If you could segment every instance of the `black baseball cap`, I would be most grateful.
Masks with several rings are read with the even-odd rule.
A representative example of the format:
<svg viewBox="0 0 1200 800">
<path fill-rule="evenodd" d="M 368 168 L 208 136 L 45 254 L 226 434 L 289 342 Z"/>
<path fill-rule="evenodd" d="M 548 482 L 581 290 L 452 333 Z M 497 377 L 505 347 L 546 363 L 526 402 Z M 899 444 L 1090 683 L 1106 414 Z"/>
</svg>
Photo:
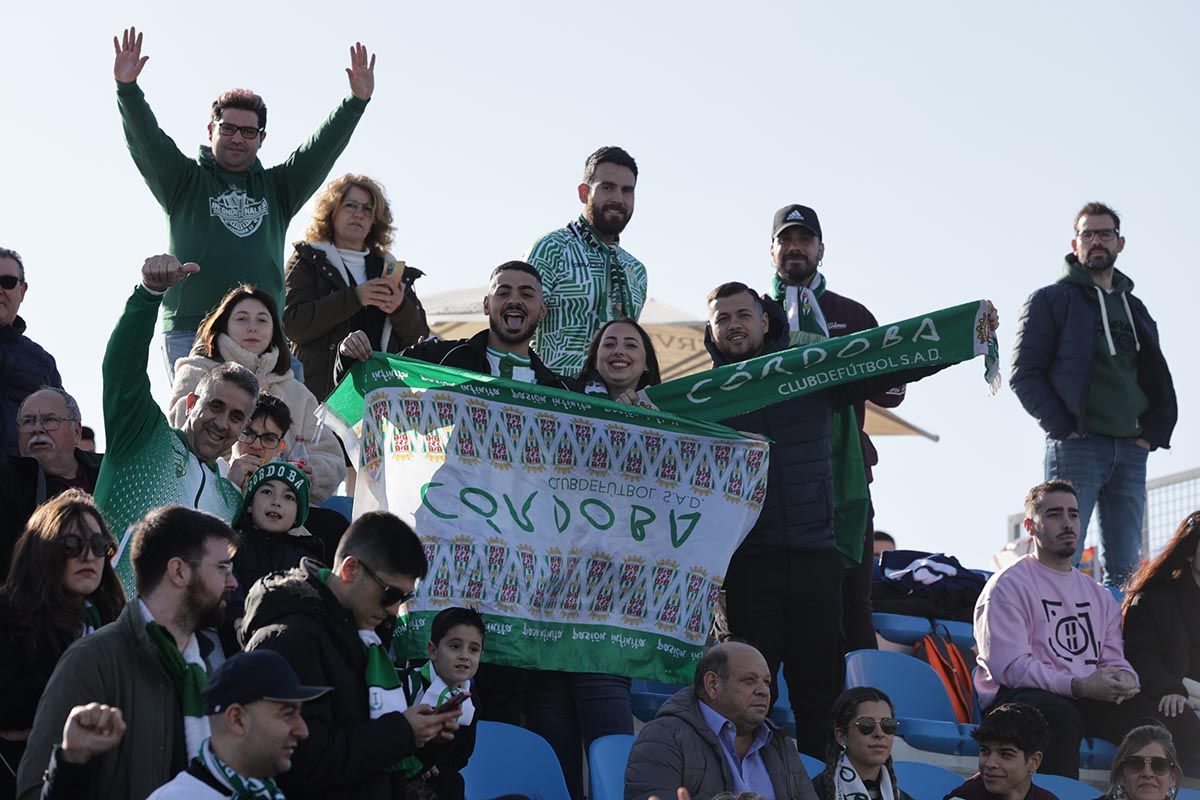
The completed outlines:
<svg viewBox="0 0 1200 800">
<path fill-rule="evenodd" d="M 211 677 L 204 691 L 206 715 L 219 714 L 232 704 L 245 705 L 261 699 L 287 703 L 311 701 L 331 691 L 331 687 L 301 685 L 295 671 L 283 656 L 271 650 L 256 650 L 236 654 L 224 662 Z"/>
<path fill-rule="evenodd" d="M 819 221 L 816 213 L 812 208 L 797 204 L 792 204 L 779 209 L 775 214 L 772 229 L 772 239 L 778 236 L 781 231 L 788 227 L 795 226 L 803 227 L 809 230 L 819 239 L 823 238 Z"/>
</svg>

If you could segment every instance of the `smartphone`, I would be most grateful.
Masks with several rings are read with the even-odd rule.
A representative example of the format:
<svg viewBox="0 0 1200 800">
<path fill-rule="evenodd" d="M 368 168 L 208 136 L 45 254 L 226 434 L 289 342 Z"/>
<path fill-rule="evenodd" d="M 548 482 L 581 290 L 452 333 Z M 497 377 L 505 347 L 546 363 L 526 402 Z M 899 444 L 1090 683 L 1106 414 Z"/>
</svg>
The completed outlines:
<svg viewBox="0 0 1200 800">
<path fill-rule="evenodd" d="M 441 705 L 434 709 L 433 714 L 442 714 L 459 708 L 466 700 L 470 699 L 471 695 L 470 691 L 464 691 L 453 696 Z"/>
<path fill-rule="evenodd" d="M 389 261 L 385 262 L 381 276 L 382 278 L 398 288 L 403 278 L 406 267 L 404 260 Z"/>
</svg>

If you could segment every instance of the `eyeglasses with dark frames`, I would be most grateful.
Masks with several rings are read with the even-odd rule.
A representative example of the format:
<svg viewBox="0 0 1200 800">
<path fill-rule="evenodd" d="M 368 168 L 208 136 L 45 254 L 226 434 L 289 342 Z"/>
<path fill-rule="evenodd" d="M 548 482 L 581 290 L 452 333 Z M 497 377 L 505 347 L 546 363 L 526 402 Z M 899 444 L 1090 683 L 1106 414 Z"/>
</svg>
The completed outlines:
<svg viewBox="0 0 1200 800">
<path fill-rule="evenodd" d="M 93 556 L 99 559 L 110 559 L 116 554 L 116 547 L 110 538 L 101 533 L 95 533 L 86 538 L 76 533 L 70 533 L 61 538 L 65 556 L 69 559 L 81 557 L 86 550 L 90 550 Z"/>
<path fill-rule="evenodd" d="M 220 134 L 225 137 L 232 137 L 236 132 L 240 132 L 243 138 L 248 141 L 256 140 L 265 129 L 249 126 L 239 126 L 217 120 L 216 123 Z"/>
<path fill-rule="evenodd" d="M 1122 770 L 1130 774 L 1141 774 L 1148 765 L 1153 773 L 1157 775 L 1165 775 L 1175 768 L 1175 763 L 1164 756 L 1142 756 L 1132 755 L 1125 758 L 1122 762 Z"/>
<path fill-rule="evenodd" d="M 249 428 L 245 428 L 239 434 L 239 440 L 244 443 L 249 444 L 254 444 L 256 440 L 261 442 L 262 446 L 269 449 L 277 446 L 281 440 L 281 436 L 270 432 L 258 433 Z"/>
<path fill-rule="evenodd" d="M 877 720 L 866 716 L 855 719 L 852 723 L 858 730 L 861 734 L 865 736 L 873 734 L 877 725 Z M 878 721 L 878 725 L 882 730 L 884 734 L 893 735 L 897 732 L 900 722 L 893 718 L 884 718 Z"/>
<path fill-rule="evenodd" d="M 369 577 L 383 589 L 383 593 L 381 597 L 381 606 L 387 608 L 397 604 L 406 602 L 416 595 L 416 590 L 410 591 L 393 586 L 383 581 L 364 561 L 358 560 L 358 563 Z"/>
</svg>

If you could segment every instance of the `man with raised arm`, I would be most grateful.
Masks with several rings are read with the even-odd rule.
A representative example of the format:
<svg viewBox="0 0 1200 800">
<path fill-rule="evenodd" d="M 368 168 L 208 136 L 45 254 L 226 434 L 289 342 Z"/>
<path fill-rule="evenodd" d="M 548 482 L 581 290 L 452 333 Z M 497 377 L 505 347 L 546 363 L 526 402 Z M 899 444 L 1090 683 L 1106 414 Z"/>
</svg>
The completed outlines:
<svg viewBox="0 0 1200 800">
<path fill-rule="evenodd" d="M 196 159 L 187 158 L 159 126 L 137 81 L 149 57 L 142 55 L 142 34 L 130 27 L 114 42 L 118 105 L 131 157 L 168 218 L 170 252 L 184 262 L 202 262 L 206 270 L 184 286 L 174 286 L 163 299 L 164 348 L 172 377 L 175 361 L 189 352 L 200 320 L 230 288 L 241 283 L 250 283 L 273 293 L 278 308 L 284 308 L 283 262 L 286 231 L 291 219 L 323 181 L 348 142 L 373 93 L 375 58 L 358 42 L 351 50 L 351 65 L 346 69 L 352 96 L 345 98 L 312 136 L 277 166 L 265 168 L 256 156 L 266 137 L 267 108 L 262 98 L 248 89 L 226 90 L 213 101 L 207 129 L 209 144 L 201 147 Z"/>
<path fill-rule="evenodd" d="M 233 445 L 250 417 L 259 386 L 254 374 L 233 362 L 221 365 L 206 376 L 187 399 L 188 415 L 181 429 L 172 428 L 151 393 L 147 362 L 156 313 L 166 291 L 201 270 L 196 263 L 181 264 L 173 255 L 160 255 L 147 258 L 142 268 L 142 281 L 134 290 L 108 342 L 102 366 L 104 416 L 108 445 L 95 490 L 96 501 L 115 536 L 121 537 L 116 570 L 131 600 L 136 594 L 127 546 L 130 527 L 150 510 L 173 503 L 209 512 L 232 524 L 243 506 L 240 489 L 218 473 L 215 461 Z"/>
</svg>

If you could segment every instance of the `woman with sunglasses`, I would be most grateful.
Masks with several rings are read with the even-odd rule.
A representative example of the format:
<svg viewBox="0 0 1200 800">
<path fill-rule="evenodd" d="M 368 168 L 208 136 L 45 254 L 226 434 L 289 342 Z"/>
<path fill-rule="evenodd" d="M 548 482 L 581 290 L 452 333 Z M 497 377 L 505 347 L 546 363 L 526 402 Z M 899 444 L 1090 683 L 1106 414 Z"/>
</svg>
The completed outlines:
<svg viewBox="0 0 1200 800">
<path fill-rule="evenodd" d="M 0 751 L 5 763 L 0 766 L 0 796 L 11 797 L 15 789 L 15 771 L 34 719 L 37 704 L 60 656 L 71 643 L 117 618 L 125 604 L 125 595 L 110 563 L 116 545 L 90 495 L 72 487 L 44 504 L 33 513 L 21 538 L 16 543 L 7 580 L 0 589 L 0 707 Z"/>
<path fill-rule="evenodd" d="M 1141 694 L 1154 703 L 1178 742 L 1184 758 L 1182 765 L 1190 776 L 1194 772 L 1196 752 L 1189 752 L 1189 742 L 1194 748 L 1200 741 L 1199 703 L 1188 696 L 1200 695 L 1200 667 L 1200 511 L 1195 511 L 1184 519 L 1160 554 L 1138 570 L 1127 587 L 1122 609 L 1123 615 L 1124 653 L 1141 680 Z"/>
<path fill-rule="evenodd" d="M 825 771 L 813 779 L 814 787 L 820 800 L 849 800 L 856 797 L 868 797 L 872 800 L 912 800 L 898 786 L 892 764 L 891 750 L 898 725 L 891 700 L 885 692 L 871 687 L 855 687 L 843 692 L 835 701 L 830 714 L 833 721 L 833 740 L 827 749 Z"/>
<path fill-rule="evenodd" d="M 1173 800 L 1183 778 L 1171 733 L 1159 724 L 1149 724 L 1134 728 L 1125 737 L 1118 749 L 1112 764 L 1108 789 L 1100 800 Z"/>
<path fill-rule="evenodd" d="M 286 294 L 283 326 L 304 366 L 306 386 L 321 400 L 329 396 L 338 378 L 356 360 L 367 360 L 374 351 L 397 354 L 429 333 L 425 312 L 412 286 L 422 271 L 399 264 L 389 251 L 394 230 L 392 212 L 382 186 L 365 175 L 345 174 L 329 183 L 317 198 L 315 211 L 302 242 L 297 243 L 285 269 Z"/>
<path fill-rule="evenodd" d="M 203 378 L 222 363 L 232 361 L 249 369 L 258 379 L 261 391 L 284 400 L 292 416 L 291 441 L 304 443 L 308 454 L 305 463 L 296 463 L 312 479 L 312 500 L 317 503 L 332 495 L 346 474 L 346 465 L 341 446 L 334 435 L 325 435 L 315 442 L 318 424 L 315 413 L 319 401 L 291 372 L 291 357 L 274 301 L 269 293 L 255 286 L 243 285 L 230 290 L 221 301 L 200 323 L 192 355 L 178 360 L 175 366 L 175 379 L 168 402 L 170 423 L 180 428 L 188 417 L 191 396 Z"/>
</svg>

